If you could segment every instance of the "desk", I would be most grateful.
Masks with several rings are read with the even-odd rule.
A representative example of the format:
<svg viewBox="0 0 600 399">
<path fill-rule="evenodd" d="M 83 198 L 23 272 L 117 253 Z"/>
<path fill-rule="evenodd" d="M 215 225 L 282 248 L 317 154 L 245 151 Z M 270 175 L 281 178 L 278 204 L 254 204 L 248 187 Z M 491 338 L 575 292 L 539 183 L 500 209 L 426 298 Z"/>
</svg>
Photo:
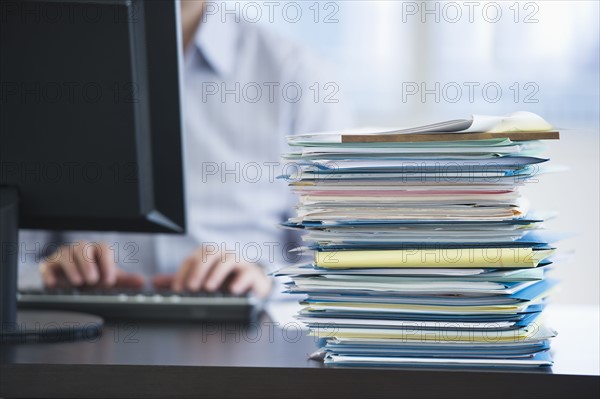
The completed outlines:
<svg viewBox="0 0 600 399">
<path fill-rule="evenodd" d="M 567 326 L 575 317 L 588 316 L 587 326 L 579 319 L 579 327 L 586 328 L 596 342 L 591 347 L 578 329 L 567 328 L 560 341 L 553 346 L 558 362 L 552 371 L 480 371 L 420 369 L 330 368 L 306 358 L 316 347 L 314 340 L 292 319 L 286 319 L 293 304 L 271 306 L 272 318 L 264 316 L 250 325 L 214 323 L 203 324 L 109 323 L 102 337 L 95 340 L 66 343 L 3 345 L 0 351 L 0 397 L 33 397 L 94 398 L 117 397 L 181 398 L 186 397 L 304 398 L 321 397 L 334 398 L 395 397 L 458 397 L 462 398 L 525 397 L 529 399 L 539 397 L 597 397 L 600 393 L 600 378 L 598 374 L 598 307 L 558 309 L 549 316 L 558 323 L 557 330 Z"/>
</svg>

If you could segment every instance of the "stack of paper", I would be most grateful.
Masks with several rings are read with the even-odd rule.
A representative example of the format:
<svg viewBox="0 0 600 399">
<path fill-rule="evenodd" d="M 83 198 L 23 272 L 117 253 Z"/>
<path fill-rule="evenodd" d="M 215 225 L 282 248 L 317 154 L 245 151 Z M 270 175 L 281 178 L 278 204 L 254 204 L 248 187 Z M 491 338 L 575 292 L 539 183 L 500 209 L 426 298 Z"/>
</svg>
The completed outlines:
<svg viewBox="0 0 600 399">
<path fill-rule="evenodd" d="M 311 334 L 324 339 L 321 351 L 325 363 L 333 365 L 385 365 L 529 367 L 550 365 L 549 340 L 555 333 L 540 322 L 544 304 L 554 282 L 546 278 L 554 249 L 548 244 L 551 240 L 543 230 L 543 216 L 533 214 L 519 194 L 519 187 L 537 176 L 547 159 L 539 157 L 544 147 L 535 134 L 518 136 L 520 141 L 508 139 L 515 131 L 548 132 L 552 127 L 535 114 L 519 113 L 503 118 L 480 117 L 397 132 L 361 135 L 361 139 L 340 134 L 318 134 L 290 137 L 289 144 L 298 149 L 284 157 L 296 165 L 285 178 L 300 197 L 296 216 L 284 223 L 286 227 L 305 230 L 305 247 L 296 250 L 314 252 L 311 263 L 284 268 L 276 274 L 292 277 L 286 290 L 307 295 L 298 318 L 310 328 Z M 494 131 L 500 138 L 468 140 L 470 133 Z M 456 140 L 448 140 L 448 130 L 428 130 L 441 125 L 459 134 Z M 484 129 L 468 130 L 472 125 L 482 126 L 482 120 L 488 122 Z"/>
</svg>

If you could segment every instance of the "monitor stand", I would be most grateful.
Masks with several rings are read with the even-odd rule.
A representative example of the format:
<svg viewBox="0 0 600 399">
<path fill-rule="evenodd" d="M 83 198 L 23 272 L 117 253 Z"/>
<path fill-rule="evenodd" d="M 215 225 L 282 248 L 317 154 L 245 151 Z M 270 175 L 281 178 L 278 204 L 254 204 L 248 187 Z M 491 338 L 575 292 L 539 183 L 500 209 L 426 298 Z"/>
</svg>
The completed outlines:
<svg viewBox="0 0 600 399">
<path fill-rule="evenodd" d="M 38 341 L 42 342 L 81 339 L 94 339 L 102 333 L 103 319 L 97 316 L 73 312 L 51 311 L 17 311 L 17 287 L 19 244 L 18 238 L 19 228 L 19 199 L 17 189 L 10 187 L 0 187 L 0 343 Z"/>
</svg>

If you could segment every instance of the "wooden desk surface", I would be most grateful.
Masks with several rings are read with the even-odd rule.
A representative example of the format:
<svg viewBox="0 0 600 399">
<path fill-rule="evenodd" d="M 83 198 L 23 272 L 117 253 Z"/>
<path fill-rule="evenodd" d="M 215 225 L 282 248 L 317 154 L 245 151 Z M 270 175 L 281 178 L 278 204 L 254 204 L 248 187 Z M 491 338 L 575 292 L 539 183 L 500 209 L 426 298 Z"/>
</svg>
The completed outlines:
<svg viewBox="0 0 600 399">
<path fill-rule="evenodd" d="M 184 324 L 128 323 L 109 324 L 100 338 L 80 342 L 3 345 L 0 351 L 0 397 L 60 397 L 64 398 L 139 397 L 161 398 L 176 397 L 231 397 L 260 398 L 325 397 L 329 398 L 380 397 L 458 397 L 462 398 L 501 397 L 597 397 L 600 393 L 600 377 L 591 369 L 579 373 L 575 366 L 573 374 L 567 365 L 544 371 L 485 371 L 418 369 L 330 368 L 306 358 L 316 347 L 315 341 L 299 328 L 299 324 L 279 317 L 271 318 L 264 316 L 250 325 L 230 323 Z M 571 354 L 597 361 L 599 355 L 585 351 L 586 343 L 580 338 L 567 342 L 582 349 L 581 353 L 570 349 Z M 559 360 L 561 355 L 560 346 L 554 349 Z"/>
</svg>

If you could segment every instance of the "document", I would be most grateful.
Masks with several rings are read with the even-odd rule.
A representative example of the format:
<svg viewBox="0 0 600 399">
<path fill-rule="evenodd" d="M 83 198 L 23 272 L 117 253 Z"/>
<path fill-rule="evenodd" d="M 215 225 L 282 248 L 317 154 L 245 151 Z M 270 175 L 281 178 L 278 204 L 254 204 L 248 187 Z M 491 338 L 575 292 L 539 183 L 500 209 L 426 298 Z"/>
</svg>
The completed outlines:
<svg viewBox="0 0 600 399">
<path fill-rule="evenodd" d="M 532 248 L 449 248 L 439 249 L 434 248 L 428 249 L 371 251 L 367 250 L 359 251 L 335 251 L 327 252 L 319 251 L 315 252 L 315 265 L 324 268 L 363 268 L 374 267 L 378 268 L 391 267 L 433 267 L 438 268 L 443 267 L 504 268 L 526 268 L 539 266 L 540 261 L 549 257 L 554 251 L 550 249 L 537 250 Z"/>
<path fill-rule="evenodd" d="M 313 144 L 337 144 L 342 143 L 342 135 L 398 135 L 421 134 L 434 135 L 440 133 L 451 133 L 455 134 L 472 133 L 500 133 L 523 132 L 547 132 L 553 129 L 552 125 L 535 113 L 519 111 L 504 116 L 474 115 L 468 118 L 444 121 L 416 127 L 395 129 L 387 129 L 376 131 L 372 129 L 365 129 L 335 133 L 330 132 L 326 133 L 308 134 L 296 136 L 289 141 L 291 145 L 302 145 L 309 146 Z"/>
</svg>

